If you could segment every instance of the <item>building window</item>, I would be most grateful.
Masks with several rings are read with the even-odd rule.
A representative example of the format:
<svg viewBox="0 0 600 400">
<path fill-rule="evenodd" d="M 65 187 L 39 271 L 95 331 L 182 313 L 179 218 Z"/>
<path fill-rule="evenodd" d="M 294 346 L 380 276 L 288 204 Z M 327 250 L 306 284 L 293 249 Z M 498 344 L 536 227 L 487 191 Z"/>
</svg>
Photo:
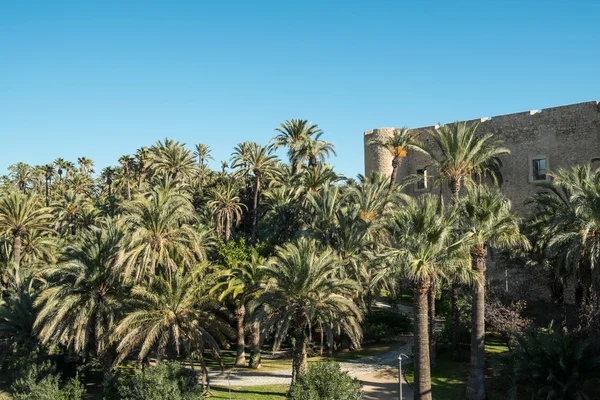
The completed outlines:
<svg viewBox="0 0 600 400">
<path fill-rule="evenodd" d="M 423 169 L 417 169 L 416 173 L 418 177 L 422 178 L 416 181 L 416 190 L 425 190 L 428 188 L 427 183 L 427 172 L 426 168 L 421 168 Z"/>
<path fill-rule="evenodd" d="M 535 156 L 530 159 L 530 182 L 542 182 L 548 180 L 548 172 L 549 168 L 548 161 L 547 157 L 543 156 Z"/>
</svg>

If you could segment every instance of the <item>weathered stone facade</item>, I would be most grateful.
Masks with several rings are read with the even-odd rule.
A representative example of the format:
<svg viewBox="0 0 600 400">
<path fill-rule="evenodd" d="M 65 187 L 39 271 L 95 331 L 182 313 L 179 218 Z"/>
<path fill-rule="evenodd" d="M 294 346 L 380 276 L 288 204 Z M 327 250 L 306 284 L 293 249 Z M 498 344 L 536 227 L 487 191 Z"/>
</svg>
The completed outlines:
<svg viewBox="0 0 600 400">
<path fill-rule="evenodd" d="M 495 134 L 504 138 L 504 146 L 511 150 L 511 154 L 502 157 L 503 166 L 502 171 L 504 182 L 501 188 L 505 195 L 512 200 L 514 210 L 523 213 L 525 200 L 535 194 L 539 188 L 532 172 L 534 160 L 545 160 L 548 171 L 585 163 L 600 156 L 600 107 L 597 101 L 582 103 L 505 115 L 481 119 L 478 132 Z M 375 170 L 387 176 L 391 175 L 391 155 L 387 151 L 368 145 L 368 141 L 379 135 L 389 135 L 394 128 L 381 128 L 365 132 L 365 173 L 369 176 Z M 410 150 L 402 163 L 398 175 L 398 181 L 422 168 L 428 164 L 427 156 Z M 428 171 L 429 181 L 426 189 L 417 190 L 415 185 L 408 186 L 406 191 L 410 194 L 441 190 L 433 187 L 432 181 L 435 171 Z M 420 137 L 427 145 L 431 143 L 426 132 L 438 126 L 415 128 L 421 133 Z"/>
</svg>

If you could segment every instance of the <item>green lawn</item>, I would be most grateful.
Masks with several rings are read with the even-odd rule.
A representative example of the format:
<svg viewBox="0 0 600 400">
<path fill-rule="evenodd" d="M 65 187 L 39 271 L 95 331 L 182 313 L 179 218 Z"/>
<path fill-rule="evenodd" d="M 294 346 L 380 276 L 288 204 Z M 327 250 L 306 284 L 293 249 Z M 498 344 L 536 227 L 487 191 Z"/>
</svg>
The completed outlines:
<svg viewBox="0 0 600 400">
<path fill-rule="evenodd" d="M 214 399 L 231 399 L 258 400 L 265 400 L 286 399 L 285 395 L 289 387 L 288 385 L 269 385 L 265 386 L 230 387 L 231 389 L 224 387 L 212 387 L 209 398 Z"/>
<path fill-rule="evenodd" d="M 453 359 L 451 352 L 447 351 L 438 354 L 436 367 L 432 369 L 431 375 L 432 385 L 432 392 L 434 400 L 463 400 L 467 381 L 468 371 L 468 353 L 463 355 L 462 359 L 459 362 Z M 499 354 L 508 351 L 506 345 L 496 337 L 488 334 L 486 337 L 486 354 L 488 367 L 494 363 L 494 358 Z M 406 377 L 411 385 L 414 381 L 414 371 L 411 367 L 407 368 Z M 487 377 L 486 383 L 488 387 L 492 386 L 494 377 Z M 502 394 L 497 394 L 502 397 L 489 397 L 492 398 L 503 398 Z"/>
</svg>

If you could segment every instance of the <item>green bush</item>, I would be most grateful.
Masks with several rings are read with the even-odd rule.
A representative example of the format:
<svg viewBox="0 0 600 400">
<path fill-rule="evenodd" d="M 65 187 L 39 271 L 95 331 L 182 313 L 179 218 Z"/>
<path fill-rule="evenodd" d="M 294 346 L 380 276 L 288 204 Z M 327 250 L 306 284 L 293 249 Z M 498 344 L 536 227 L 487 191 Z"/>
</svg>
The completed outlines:
<svg viewBox="0 0 600 400">
<path fill-rule="evenodd" d="M 591 342 L 586 340 L 582 340 L 571 334 L 565 333 L 560 330 L 554 330 L 552 324 L 546 331 L 532 327 L 528 328 L 524 334 L 518 337 L 518 347 L 505 358 L 504 372 L 511 380 L 511 395 L 515 398 L 520 394 L 527 393 L 529 398 L 550 400 L 555 399 L 582 399 L 593 398 L 587 390 L 598 385 L 598 371 L 600 371 L 600 356 L 592 351 Z"/>
<path fill-rule="evenodd" d="M 369 325 L 374 326 L 383 324 L 390 328 L 392 333 L 395 335 L 410 333 L 412 329 L 411 320 L 406 314 L 396 312 L 389 310 L 377 310 L 368 314 L 365 318 L 364 325 L 365 327 Z"/>
<path fill-rule="evenodd" d="M 364 340 L 370 341 L 373 340 L 378 342 L 382 340 L 391 338 L 395 335 L 394 331 L 391 327 L 386 324 L 382 323 L 368 323 L 363 326 L 363 334 Z"/>
<path fill-rule="evenodd" d="M 197 382 L 197 378 L 194 372 L 183 367 L 180 363 L 174 362 L 164 362 L 155 366 L 149 367 L 144 370 L 136 370 L 133 375 L 126 375 L 122 374 L 115 377 L 112 383 L 106 390 L 104 396 L 106 400 L 120 399 L 127 400 L 180 400 L 195 399 L 201 397 L 203 392 Z"/>
<path fill-rule="evenodd" d="M 14 400 L 82 400 L 85 394 L 85 389 L 77 377 L 69 380 L 62 386 L 58 374 L 53 373 L 53 368 L 49 361 L 39 364 L 33 364 L 23 371 L 21 376 L 13 382 L 11 388 Z"/>
<path fill-rule="evenodd" d="M 359 400 L 363 399 L 363 393 L 360 383 L 355 379 L 351 378 L 347 372 L 343 372 L 337 362 L 319 362 L 310 364 L 306 375 L 300 377 L 290 390 L 291 398 L 297 400 Z"/>
</svg>

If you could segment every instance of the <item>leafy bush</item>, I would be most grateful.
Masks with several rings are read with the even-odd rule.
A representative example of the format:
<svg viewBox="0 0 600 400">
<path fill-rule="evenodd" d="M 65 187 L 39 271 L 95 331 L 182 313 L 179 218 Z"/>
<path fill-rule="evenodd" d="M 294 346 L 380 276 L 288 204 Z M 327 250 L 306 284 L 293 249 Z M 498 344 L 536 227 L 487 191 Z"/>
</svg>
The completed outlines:
<svg viewBox="0 0 600 400">
<path fill-rule="evenodd" d="M 164 362 L 155 366 L 149 367 L 144 370 L 136 370 L 133 375 L 120 375 L 114 378 L 111 386 L 106 389 L 104 399 L 143 400 L 178 400 L 195 399 L 202 396 L 202 391 L 197 382 L 197 378 L 194 372 L 183 367 L 180 363 L 174 362 Z"/>
<path fill-rule="evenodd" d="M 82 400 L 85 394 L 85 389 L 77 377 L 69 380 L 61 386 L 60 377 L 54 373 L 54 368 L 48 360 L 38 365 L 36 364 L 31 364 L 28 369 L 22 370 L 22 375 L 13 382 L 11 389 L 15 400 Z"/>
<path fill-rule="evenodd" d="M 387 310 L 377 310 L 368 314 L 365 318 L 364 326 L 371 325 L 373 326 L 378 325 L 385 325 L 390 328 L 392 333 L 395 335 L 409 333 L 412 329 L 410 318 L 405 314 Z"/>
<path fill-rule="evenodd" d="M 555 399 L 584 399 L 589 398 L 586 388 L 594 386 L 593 381 L 598 379 L 596 373 L 600 368 L 600 357 L 591 351 L 591 342 L 579 339 L 575 336 L 558 330 L 554 330 L 552 325 L 546 330 L 542 330 L 531 327 L 527 329 L 524 335 L 518 337 L 518 347 L 505 358 L 505 370 L 511 381 L 511 392 L 513 399 L 522 392 L 527 393 L 530 398 L 550 400 Z"/>
<path fill-rule="evenodd" d="M 291 398 L 298 400 L 359 400 L 363 399 L 362 389 L 360 383 L 355 379 L 351 378 L 347 372 L 343 372 L 337 362 L 319 362 L 310 364 L 306 375 L 300 377 L 291 388 Z"/>
<path fill-rule="evenodd" d="M 388 339 L 394 336 L 394 330 L 386 324 L 382 323 L 368 323 L 363 326 L 363 335 L 364 339 L 368 341 L 373 340 L 378 342 L 385 339 Z"/>
</svg>

